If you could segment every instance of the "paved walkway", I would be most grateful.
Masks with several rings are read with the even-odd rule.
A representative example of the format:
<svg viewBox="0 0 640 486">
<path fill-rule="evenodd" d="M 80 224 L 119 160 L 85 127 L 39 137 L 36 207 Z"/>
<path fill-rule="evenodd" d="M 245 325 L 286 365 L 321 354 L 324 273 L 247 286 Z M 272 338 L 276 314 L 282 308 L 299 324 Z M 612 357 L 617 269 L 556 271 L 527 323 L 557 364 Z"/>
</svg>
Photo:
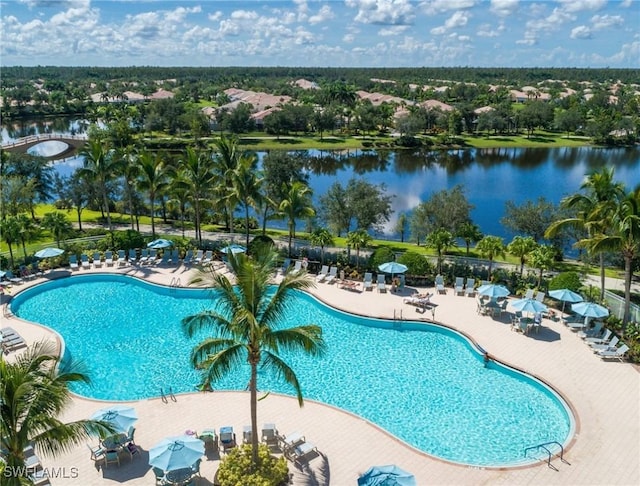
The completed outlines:
<svg viewBox="0 0 640 486">
<path fill-rule="evenodd" d="M 394 463 L 414 473 L 419 484 L 486 484 L 631 485 L 640 484 L 640 372 L 629 363 L 605 362 L 596 357 L 577 336 L 558 322 L 545 321 L 541 333 L 528 336 L 513 332 L 505 322 L 476 314 L 475 298 L 455 297 L 450 288 L 446 295 L 436 295 L 432 300 L 438 304 L 435 319 L 469 335 L 493 356 L 542 378 L 562 393 L 573 407 L 578 424 L 577 434 L 566 453 L 567 464 L 554 460 L 555 471 L 544 464 L 514 469 L 485 469 L 453 465 L 421 453 L 365 420 L 329 406 L 307 400 L 301 409 L 293 398 L 272 394 L 259 403 L 259 423 L 274 422 L 283 434 L 299 429 L 323 453 L 303 469 L 291 467 L 296 485 L 354 485 L 359 475 L 371 466 Z M 132 402 L 140 417 L 137 424 L 136 441 L 142 449 L 141 457 L 105 469 L 94 467 L 85 446 L 77 447 L 56 459 L 42 458 L 45 466 L 64 476 L 52 480 L 53 485 L 106 485 L 125 482 L 135 486 L 153 484 L 153 475 L 147 464 L 149 448 L 167 435 L 181 433 L 188 429 L 200 430 L 210 426 L 233 425 L 237 432 L 249 421 L 249 402 L 245 392 L 216 392 L 179 395 L 175 402 L 163 403 L 159 398 Z M 414 307 L 402 302 L 403 295 L 341 290 L 337 285 L 320 284 L 312 292 L 320 299 L 342 309 L 374 316 L 391 318 L 402 313 L 403 318 L 422 320 L 433 316 L 418 313 Z M 145 273 L 134 267 L 113 270 L 167 285 L 177 275 L 186 283 L 194 270 L 156 267 Z M 42 327 L 23 322 L 14 317 L 4 318 L 2 324 L 13 326 L 30 342 L 53 335 Z M 87 417 L 106 403 L 77 397 L 64 418 L 69 420 Z M 211 485 L 218 463 L 218 455 L 212 454 L 202 464 L 202 477 L 195 484 Z M 76 273 L 87 273 L 95 270 L 81 270 Z"/>
</svg>

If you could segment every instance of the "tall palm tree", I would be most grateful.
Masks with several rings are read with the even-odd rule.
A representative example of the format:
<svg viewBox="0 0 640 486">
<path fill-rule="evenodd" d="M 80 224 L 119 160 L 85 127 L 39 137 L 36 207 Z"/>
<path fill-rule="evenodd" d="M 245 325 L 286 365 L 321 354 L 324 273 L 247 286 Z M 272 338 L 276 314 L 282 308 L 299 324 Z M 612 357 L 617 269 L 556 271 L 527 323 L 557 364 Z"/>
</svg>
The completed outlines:
<svg viewBox="0 0 640 486">
<path fill-rule="evenodd" d="M 492 267 L 494 258 L 498 256 L 504 257 L 506 248 L 501 237 L 488 235 L 481 239 L 476 246 L 476 249 L 481 255 L 489 260 L 488 278 L 490 281 L 491 277 Z"/>
<path fill-rule="evenodd" d="M 107 423 L 90 420 L 86 420 L 64 423 L 59 418 L 71 404 L 72 398 L 68 385 L 78 382 L 89 382 L 88 376 L 76 365 L 62 364 L 51 343 L 37 343 L 13 361 L 0 360 L 0 448 L 6 452 L 6 468 L 2 477 L 2 484 L 8 486 L 31 484 L 24 475 L 25 467 L 24 449 L 30 445 L 34 445 L 36 450 L 48 456 L 56 456 L 73 448 L 92 435 L 114 433 L 113 427 Z"/>
<path fill-rule="evenodd" d="M 17 216 L 10 216 L 0 220 L 0 235 L 3 241 L 7 243 L 9 249 L 10 259 L 10 263 L 13 268 L 14 262 L 13 245 L 19 241 L 20 235 L 20 224 Z"/>
<path fill-rule="evenodd" d="M 187 148 L 185 157 L 179 161 L 179 166 L 182 171 L 182 178 L 186 183 L 189 189 L 194 209 L 194 222 L 196 237 L 200 245 L 202 242 L 201 222 L 203 205 L 211 194 L 211 187 L 215 179 L 215 175 L 212 169 L 212 159 L 210 154 L 205 152 L 199 152 L 191 148 Z"/>
<path fill-rule="evenodd" d="M 67 236 L 73 228 L 71 223 L 63 213 L 55 211 L 57 212 L 46 213 L 43 218 L 41 224 L 42 227 L 50 231 L 55 238 L 58 247 L 61 247 L 61 239 Z"/>
<path fill-rule="evenodd" d="M 216 192 L 219 194 L 219 199 L 223 205 L 227 224 L 230 233 L 233 233 L 233 214 L 238 201 L 237 194 L 233 189 L 233 180 L 234 174 L 237 169 L 242 154 L 238 146 L 237 138 L 222 136 L 214 142 L 217 152 L 214 158 L 214 172 L 219 180 Z"/>
<path fill-rule="evenodd" d="M 360 253 L 360 249 L 364 248 L 370 245 L 373 239 L 371 235 L 367 231 L 363 229 L 358 229 L 348 233 L 347 236 L 347 244 L 355 248 L 356 252 L 356 269 L 359 270 Z"/>
<path fill-rule="evenodd" d="M 191 358 L 193 366 L 203 372 L 203 385 L 207 387 L 246 362 L 250 367 L 250 378 L 249 382 L 252 434 L 252 461 L 255 467 L 258 462 L 258 432 L 257 411 L 258 369 L 272 371 L 294 388 L 300 406 L 304 405 L 300 384 L 293 369 L 280 357 L 280 350 L 303 352 L 313 356 L 321 356 L 325 349 L 321 327 L 311 324 L 287 328 L 282 326 L 285 313 L 289 309 L 294 291 L 308 289 L 315 284 L 303 273 L 287 273 L 274 291 L 270 281 L 276 266 L 277 254 L 271 250 L 259 252 L 251 258 L 242 254 L 228 256 L 235 275 L 236 287 L 222 273 L 211 273 L 212 283 L 219 291 L 216 297 L 216 309 L 206 310 L 183 319 L 182 324 L 189 337 L 200 331 L 210 331 L 214 334 L 196 345 L 192 351 Z"/>
<path fill-rule="evenodd" d="M 159 154 L 152 154 L 147 151 L 143 151 L 139 156 L 138 160 L 139 172 L 138 187 L 149 194 L 152 231 L 152 236 L 155 240 L 155 203 L 158 196 L 169 186 L 169 176 L 171 171 Z"/>
<path fill-rule="evenodd" d="M 611 218 L 615 210 L 616 202 L 624 192 L 624 184 L 614 180 L 614 167 L 603 168 L 600 172 L 593 172 L 586 177 L 580 188 L 584 192 L 571 195 L 561 200 L 561 207 L 577 210 L 576 216 L 557 221 L 550 225 L 545 233 L 545 237 L 551 237 L 564 227 L 573 227 L 587 230 L 589 234 L 587 240 L 598 236 L 607 234 L 610 230 Z M 600 267 L 600 300 L 604 299 L 605 281 L 605 264 L 603 251 L 597 251 Z M 586 246 L 584 242 L 580 243 L 576 246 Z M 593 252 L 595 247 L 590 247 Z"/>
<path fill-rule="evenodd" d="M 31 241 L 38 232 L 38 227 L 34 224 L 33 219 L 29 218 L 26 214 L 20 214 L 17 216 L 17 220 L 20 227 L 19 235 L 23 250 L 25 262 L 27 258 L 26 243 Z"/>
<path fill-rule="evenodd" d="M 529 256 L 538 246 L 537 242 L 531 236 L 524 237 L 517 234 L 507 246 L 507 251 L 511 254 L 519 258 L 520 262 L 520 276 L 522 277 L 525 264 Z"/>
<path fill-rule="evenodd" d="M 135 185 L 140 173 L 140 166 L 138 162 L 137 155 L 129 150 L 129 146 L 122 151 L 120 157 L 123 163 L 122 168 L 122 174 L 124 178 L 124 192 L 125 192 L 129 208 L 131 228 L 134 231 L 134 216 L 137 216 L 134 206 Z"/>
<path fill-rule="evenodd" d="M 437 254 L 438 268 L 438 274 L 442 273 L 442 268 L 443 254 L 450 248 L 455 246 L 455 239 L 452 233 L 442 228 L 430 233 L 427 237 L 425 242 L 426 246 L 435 249 Z"/>
<path fill-rule="evenodd" d="M 262 194 L 261 190 L 264 179 L 257 172 L 257 164 L 258 160 L 255 154 L 251 156 L 246 155 L 241 157 L 238 163 L 238 166 L 234 172 L 233 177 L 233 188 L 239 201 L 245 212 L 245 223 L 246 245 L 248 248 L 249 242 L 249 211 L 252 206 L 256 210 L 261 202 Z"/>
<path fill-rule="evenodd" d="M 112 153 L 108 152 L 102 141 L 95 139 L 90 139 L 79 153 L 84 159 L 84 166 L 79 170 L 83 176 L 97 183 L 102 197 L 102 207 L 104 212 L 106 210 L 108 231 L 112 231 L 111 217 L 110 215 L 108 187 L 109 183 L 118 176 L 121 163 L 120 158 L 114 157 Z"/>
<path fill-rule="evenodd" d="M 625 263 L 625 298 L 623 324 L 629 323 L 630 317 L 631 285 L 634 259 L 640 255 L 640 186 L 633 191 L 620 197 L 613 215 L 610 235 L 601 234 L 584 243 L 593 251 L 620 251 Z"/>
<path fill-rule="evenodd" d="M 333 235 L 325 228 L 318 228 L 312 232 L 310 236 L 310 243 L 315 246 L 320 246 L 321 252 L 321 264 L 324 264 L 324 253 L 325 247 L 334 244 Z"/>
<path fill-rule="evenodd" d="M 530 259 L 531 265 L 539 270 L 537 286 L 540 288 L 542 284 L 543 271 L 549 269 L 553 266 L 555 254 L 553 247 L 546 245 L 539 245 L 530 253 Z"/>
<path fill-rule="evenodd" d="M 465 241 L 466 251 L 466 255 L 469 256 L 470 249 L 470 245 L 477 242 L 482 239 L 483 235 L 478 225 L 472 223 L 468 221 L 461 224 L 456 235 L 461 238 Z"/>
<path fill-rule="evenodd" d="M 287 219 L 289 231 L 288 254 L 290 258 L 292 254 L 292 242 L 295 237 L 296 219 L 301 218 L 309 218 L 315 216 L 315 211 L 312 205 L 311 197 L 312 191 L 307 185 L 298 181 L 288 184 L 283 184 L 283 189 L 284 197 L 280 204 L 279 209 L 280 213 Z"/>
</svg>

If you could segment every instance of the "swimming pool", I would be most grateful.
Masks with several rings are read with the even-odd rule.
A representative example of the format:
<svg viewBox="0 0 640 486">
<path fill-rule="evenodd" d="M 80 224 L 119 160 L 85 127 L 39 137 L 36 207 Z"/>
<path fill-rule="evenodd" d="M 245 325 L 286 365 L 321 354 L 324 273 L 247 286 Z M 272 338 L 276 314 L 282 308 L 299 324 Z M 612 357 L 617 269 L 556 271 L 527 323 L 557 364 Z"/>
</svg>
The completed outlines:
<svg viewBox="0 0 640 486">
<path fill-rule="evenodd" d="M 422 323 L 397 323 L 354 316 L 331 309 L 305 293 L 299 293 L 286 321 L 291 325 L 313 323 L 321 325 L 329 352 L 321 359 L 298 355 L 284 356 L 298 375 L 305 397 L 334 405 L 370 420 L 418 449 L 447 460 L 478 466 L 521 465 L 525 447 L 549 441 L 567 443 L 573 433 L 573 418 L 561 398 L 537 380 L 495 363 L 485 368 L 481 355 L 467 339 L 452 330 Z M 200 377 L 189 365 L 190 350 L 200 338 L 186 339 L 180 324 L 181 318 L 212 306 L 213 291 L 165 288 L 123 275 L 93 274 L 51 281 L 19 293 L 12 301 L 12 311 L 21 318 L 46 325 L 59 332 L 66 342 L 66 355 L 85 362 L 91 374 L 92 386 L 80 385 L 73 390 L 87 397 L 111 400 L 130 400 L 159 396 L 161 388 L 182 392 L 193 391 Z M 249 377 L 248 365 L 218 382 L 215 389 L 245 390 Z M 261 392 L 271 391 L 292 394 L 292 389 L 267 374 L 261 372 L 258 384 Z"/>
</svg>

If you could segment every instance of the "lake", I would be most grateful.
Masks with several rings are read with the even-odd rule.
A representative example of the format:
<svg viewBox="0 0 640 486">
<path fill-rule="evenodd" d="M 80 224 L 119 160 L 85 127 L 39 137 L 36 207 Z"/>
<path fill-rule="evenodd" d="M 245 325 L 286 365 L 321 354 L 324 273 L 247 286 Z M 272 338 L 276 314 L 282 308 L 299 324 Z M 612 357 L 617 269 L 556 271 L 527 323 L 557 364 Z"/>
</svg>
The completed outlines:
<svg viewBox="0 0 640 486">
<path fill-rule="evenodd" d="M 307 151 L 312 158 L 309 181 L 316 201 L 336 180 L 345 185 L 351 177 L 363 178 L 372 183 L 385 184 L 389 194 L 393 195 L 391 220 L 386 226 L 386 236 L 393 237 L 391 231 L 400 212 L 408 212 L 435 192 L 459 185 L 463 186 L 468 199 L 474 206 L 472 218 L 485 234 L 498 235 L 510 240 L 513 235 L 499 224 L 508 200 L 518 203 L 543 197 L 557 204 L 564 196 L 578 191 L 586 174 L 609 165 L 615 167 L 616 179 L 624 182 L 629 189 L 640 185 L 640 147 L 626 148 L 580 148 L 528 149 L 507 148 L 493 149 L 470 149 L 451 151 L 391 151 L 385 150 L 353 151 L 336 153 Z M 85 127 L 74 120 L 67 127 L 25 124 L 22 129 L 2 130 L 3 144 L 15 137 L 47 132 L 74 133 Z M 83 164 L 79 157 L 73 157 L 53 164 L 61 174 L 68 175 Z"/>
</svg>

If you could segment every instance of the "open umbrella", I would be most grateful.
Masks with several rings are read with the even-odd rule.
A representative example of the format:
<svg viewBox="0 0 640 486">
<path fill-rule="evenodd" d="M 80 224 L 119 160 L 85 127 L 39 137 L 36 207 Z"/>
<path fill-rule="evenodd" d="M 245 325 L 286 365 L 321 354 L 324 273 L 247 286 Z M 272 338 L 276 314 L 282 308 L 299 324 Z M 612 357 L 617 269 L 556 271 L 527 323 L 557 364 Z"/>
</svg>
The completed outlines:
<svg viewBox="0 0 640 486">
<path fill-rule="evenodd" d="M 397 274 L 406 272 L 409 268 L 407 266 L 397 262 L 391 261 L 392 262 L 387 262 L 379 265 L 378 268 L 381 271 L 385 273 Z"/>
<path fill-rule="evenodd" d="M 204 454 L 204 442 L 196 437 L 189 435 L 183 435 L 166 438 L 149 450 L 149 465 L 156 467 L 166 472 L 172 471 L 185 468 L 189 468 L 195 464 Z"/>
<path fill-rule="evenodd" d="M 407 472 L 395 465 L 388 465 L 386 466 L 373 466 L 361 476 L 358 479 L 358 486 L 414 486 L 417 484 L 415 478 L 411 473 Z"/>
<path fill-rule="evenodd" d="M 511 292 L 505 287 L 500 285 L 492 284 L 486 284 L 481 286 L 476 290 L 479 295 L 487 296 L 491 298 L 507 297 Z"/>
<path fill-rule="evenodd" d="M 40 258 L 49 258 L 58 256 L 64 253 L 64 250 L 59 248 L 53 247 L 47 247 L 35 253 L 35 257 Z"/>
<path fill-rule="evenodd" d="M 581 302 L 571 306 L 572 310 L 576 313 L 584 317 L 599 318 L 607 317 L 609 315 L 609 311 L 604 307 L 598 304 L 591 302 Z"/>
<path fill-rule="evenodd" d="M 547 306 L 535 299 L 528 299 L 527 298 L 523 299 L 515 300 L 509 304 L 517 311 L 535 313 L 541 313 L 547 311 Z"/>
<path fill-rule="evenodd" d="M 157 239 L 147 244 L 148 249 L 149 248 L 158 249 L 170 248 L 169 247 L 173 246 L 173 242 L 169 240 L 163 239 Z"/>
<path fill-rule="evenodd" d="M 562 311 L 564 313 L 565 303 L 568 302 L 573 303 L 582 302 L 583 300 L 582 296 L 570 290 L 565 288 L 566 289 L 561 289 L 553 290 L 549 292 L 549 296 L 555 299 L 563 302 Z"/>
<path fill-rule="evenodd" d="M 246 251 L 246 248 L 240 245 L 234 244 L 227 246 L 220 250 L 222 253 L 229 254 L 229 253 L 234 254 L 242 253 Z"/>
<path fill-rule="evenodd" d="M 135 409 L 131 407 L 123 405 L 115 405 L 110 407 L 99 410 L 92 415 L 90 419 L 94 420 L 103 421 L 111 423 L 114 427 L 116 432 L 121 433 L 127 433 L 129 429 L 138 419 L 137 414 Z"/>
</svg>

